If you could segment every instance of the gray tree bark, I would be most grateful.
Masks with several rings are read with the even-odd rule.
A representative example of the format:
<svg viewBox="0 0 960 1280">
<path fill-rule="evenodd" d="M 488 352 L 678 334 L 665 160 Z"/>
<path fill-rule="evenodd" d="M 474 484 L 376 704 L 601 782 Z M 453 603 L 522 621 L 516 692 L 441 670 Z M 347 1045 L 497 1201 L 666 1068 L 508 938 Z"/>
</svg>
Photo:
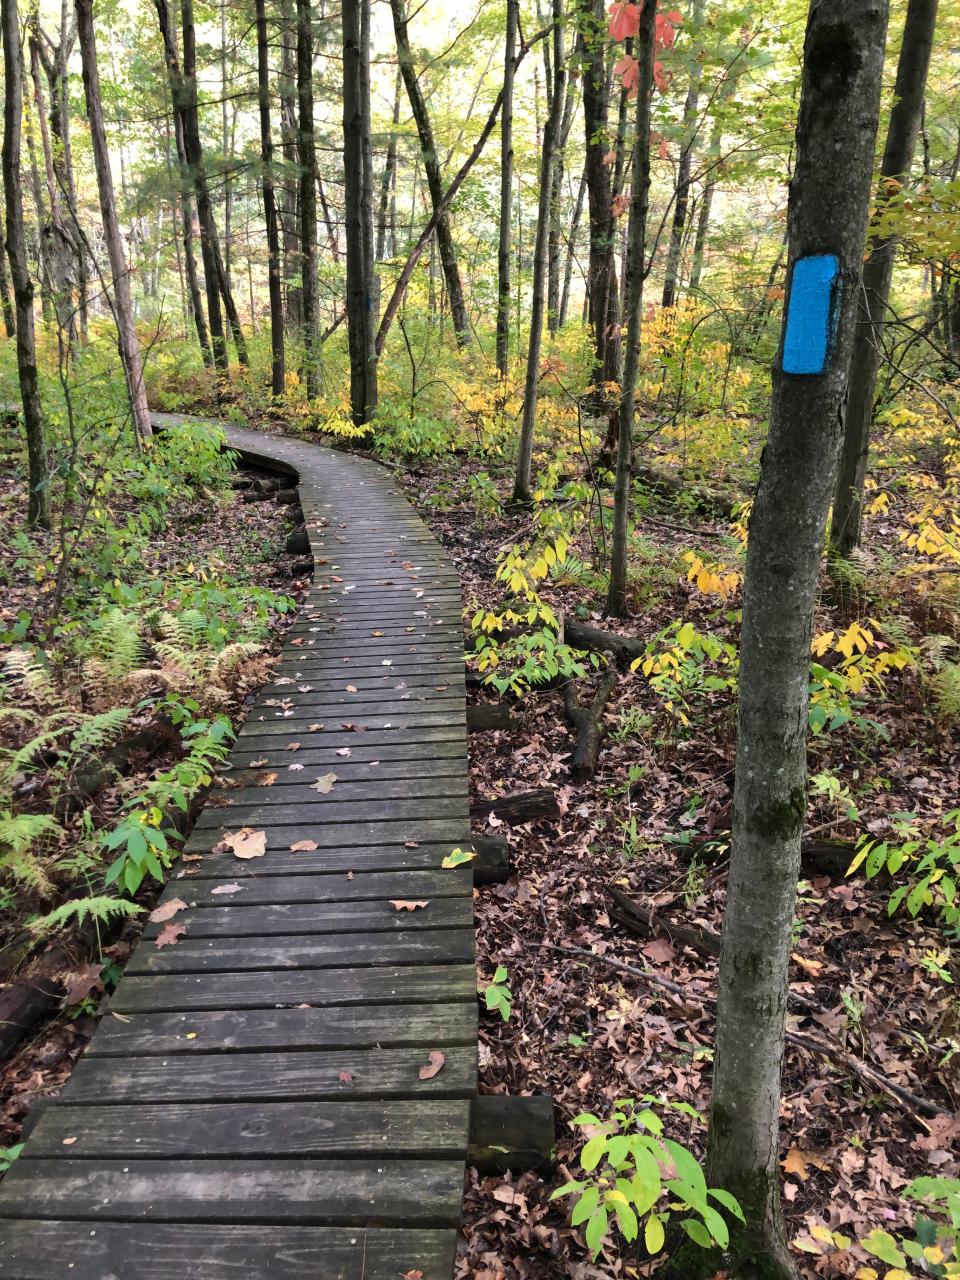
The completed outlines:
<svg viewBox="0 0 960 1280">
<path fill-rule="evenodd" d="M 626 271 L 626 313 L 627 327 L 620 409 L 609 586 L 606 607 L 607 615 L 622 616 L 627 612 L 627 598 L 630 500 L 632 487 L 633 430 L 640 352 L 650 179 L 651 99 L 653 86 L 656 0 L 646 0 L 641 17 L 634 54 L 638 63 L 638 76 Z"/>
<path fill-rule="evenodd" d="M 0 27 L 2 31 L 4 70 L 4 126 L 1 164 L 5 199 L 5 247 L 10 266 L 16 309 L 16 347 L 18 374 L 28 454 L 29 491 L 27 521 L 28 526 L 49 528 L 48 466 L 37 370 L 33 311 L 34 289 L 28 266 L 20 177 L 23 83 L 19 17 L 16 0 L 0 0 Z M 5 318 L 9 306 L 4 281 Z"/>
<path fill-rule="evenodd" d="M 669 243 L 662 300 L 663 307 L 673 307 L 677 297 L 682 256 L 681 252 L 689 202 L 692 161 L 698 123 L 697 119 L 702 73 L 700 61 L 695 56 L 683 112 L 683 138 L 678 165 L 674 210 Z M 691 7 L 689 24 L 693 38 L 698 39 L 703 20 L 703 0 L 695 0 Z"/>
<path fill-rule="evenodd" d="M 553 0 L 553 85 L 550 110 L 543 132 L 538 217 L 534 255 L 531 313 L 524 395 L 517 466 L 513 495 L 514 501 L 529 504 L 531 497 L 531 472 L 540 372 L 540 357 L 547 300 L 549 235 L 551 206 L 553 191 L 553 168 L 562 122 L 566 76 L 566 60 L 563 25 L 563 0 Z"/>
<path fill-rule="evenodd" d="M 377 375 L 375 341 L 375 298 L 372 291 L 373 263 L 372 223 L 368 216 L 368 199 L 373 194 L 366 179 L 369 166 L 370 112 L 369 79 L 364 73 L 364 62 L 369 60 L 369 0 L 342 0 L 344 170 L 347 261 L 347 317 L 351 372 L 351 404 L 353 421 L 358 427 L 371 421 L 377 405 Z"/>
<path fill-rule="evenodd" d="M 836 555 L 847 556 L 861 540 L 864 489 L 878 375 L 882 359 L 883 333 L 893 276 L 896 248 L 894 236 L 883 236 L 875 240 L 864 268 L 857 335 L 851 364 L 849 399 L 831 523 L 831 546 Z M 877 213 L 908 179 L 915 151 L 936 24 L 938 0 L 909 0 L 877 197 Z"/>
<path fill-rule="evenodd" d="M 512 218 L 514 156 L 513 128 L 514 112 L 514 88 L 516 69 L 516 47 L 519 24 L 519 0 L 507 0 L 501 128 L 500 201 L 498 236 L 498 299 L 496 325 L 496 364 L 501 377 L 506 378 L 509 367 L 509 355 L 511 288 Z"/>
<path fill-rule="evenodd" d="M 317 170 L 314 113 L 313 76 L 313 29 L 311 0 L 297 0 L 297 87 L 299 127 L 298 132 L 300 172 L 299 185 L 300 249 L 302 302 L 303 376 L 308 398 L 318 396 L 320 389 L 319 350 L 319 307 L 317 261 Z"/>
<path fill-rule="evenodd" d="M 262 173 L 261 180 L 268 252 L 268 281 L 271 335 L 271 386 L 274 397 L 282 396 L 285 388 L 285 355 L 282 265 L 273 165 L 273 144 L 270 111 L 269 35 L 266 14 L 265 0 L 255 0 L 255 16 L 257 36 L 257 63 Z"/>
<path fill-rule="evenodd" d="M 558 327 L 562 328 L 567 318 L 578 235 L 586 193 L 586 177 L 583 173 L 579 182 L 566 247 L 566 254 L 558 318 Z"/>
<path fill-rule="evenodd" d="M 87 116 L 89 122 L 103 228 L 113 280 L 113 301 L 120 353 L 125 377 L 135 434 L 139 440 L 151 437 L 152 429 L 143 374 L 142 356 L 135 328 L 129 274 L 118 217 L 102 108 L 93 19 L 93 0 L 75 0 Z"/>
<path fill-rule="evenodd" d="M 296 97 L 296 58 L 295 21 L 290 0 L 281 0 L 280 7 L 282 27 L 280 72 L 278 82 L 281 122 L 281 142 L 284 168 L 281 189 L 281 212 L 286 310 L 285 317 L 290 329 L 299 330 L 302 324 L 302 291 L 300 281 L 300 255 L 298 193 L 299 187 L 297 176 L 299 157 Z"/>
<path fill-rule="evenodd" d="M 400 119 L 401 97 L 403 85 L 402 76 L 398 68 L 392 116 L 392 129 L 390 134 L 383 172 L 381 177 L 380 198 L 377 216 L 376 261 L 384 260 L 387 241 L 388 224 L 391 230 L 391 244 L 395 243 L 395 229 L 391 215 L 395 210 L 395 201 L 394 197 L 397 163 L 398 128 Z"/>
<path fill-rule="evenodd" d="M 425 173 L 435 214 L 442 208 L 444 193 L 439 159 L 429 115 L 413 62 L 407 27 L 406 0 L 390 0 L 399 62 L 420 142 Z M 436 237 L 447 288 L 455 334 L 459 346 L 464 347 L 470 343 L 470 328 L 448 212 L 443 211 L 437 219 Z"/>
<path fill-rule="evenodd" d="M 866 235 L 888 16 L 888 0 L 811 0 L 805 43 L 803 82 L 788 219 L 790 241 L 787 314 L 802 319 L 806 294 L 793 294 L 798 260 L 834 254 L 839 261 L 821 373 L 786 373 L 783 366 L 787 323 L 774 370 L 770 428 L 749 532 L 741 640 L 739 710 L 732 848 L 718 988 L 717 1037 L 707 1171 L 709 1184 L 724 1187 L 739 1199 L 747 1219 L 744 1229 L 733 1223 L 730 1254 L 722 1262 L 729 1274 L 777 1278 L 797 1275 L 784 1241 L 779 1193 L 778 1142 L 781 1072 L 791 944 L 806 797 L 806 742 L 811 632 L 827 514 L 842 431 L 850 357 L 855 334 L 862 255 Z"/>
</svg>

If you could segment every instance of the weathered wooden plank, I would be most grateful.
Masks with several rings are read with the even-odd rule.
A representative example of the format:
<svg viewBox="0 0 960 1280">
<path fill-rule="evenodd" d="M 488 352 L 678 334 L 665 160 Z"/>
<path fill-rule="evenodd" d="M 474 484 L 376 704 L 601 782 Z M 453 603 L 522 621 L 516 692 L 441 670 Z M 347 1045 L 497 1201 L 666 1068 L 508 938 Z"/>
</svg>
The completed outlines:
<svg viewBox="0 0 960 1280">
<path fill-rule="evenodd" d="M 214 1010 L 201 1013 L 140 1013 L 105 1017 L 85 1053 L 84 1061 L 103 1056 L 136 1057 L 312 1049 L 347 1049 L 465 1045 L 475 1048 L 477 1041 L 477 1007 L 475 1002 L 420 1005 L 379 1005 L 339 1007 L 270 1008 L 242 1010 Z"/>
<path fill-rule="evenodd" d="M 282 820 L 308 824 L 326 824 L 367 823 L 378 820 L 397 821 L 405 818 L 439 820 L 444 818 L 465 819 L 468 812 L 467 795 L 453 796 L 419 795 L 409 799 L 380 798 L 369 794 L 353 800 L 342 799 L 337 793 L 335 783 L 334 790 L 326 795 L 315 794 L 312 798 L 284 808 Z M 239 826 L 259 827 L 276 822 L 278 818 L 275 808 L 268 803 L 260 805 L 238 805 L 204 809 L 195 824 L 195 830 L 221 829 L 228 823 L 234 830 Z"/>
<path fill-rule="evenodd" d="M 275 935 L 291 938 L 297 934 L 308 935 L 316 942 L 323 935 L 351 934 L 360 940 L 371 934 L 381 946 L 384 933 L 400 934 L 410 931 L 440 931 L 473 929 L 473 899 L 463 897 L 422 900 L 426 905 L 411 911 L 396 908 L 390 901 L 352 901 L 329 904 L 304 903 L 254 906 L 241 905 L 244 895 L 242 885 L 239 892 L 218 897 L 213 901 L 239 905 L 191 906 L 176 913 L 176 922 L 185 925 L 188 938 L 260 938 Z M 189 886 L 178 885 L 167 890 L 162 901 L 177 898 L 193 903 Z M 143 934 L 152 940 L 166 925 L 162 923 L 148 923 Z"/>
<path fill-rule="evenodd" d="M 469 1098 L 475 1090 L 476 1046 L 449 1046 L 442 1043 L 404 1048 L 340 1049 L 160 1057 L 82 1057 L 63 1092 L 64 1103 L 95 1108 L 107 1104 L 188 1102 L 357 1101 L 368 1099 L 392 1099 Z M 434 1050 L 442 1051 L 446 1060 L 440 1072 L 427 1081 L 418 1075 Z"/>
<path fill-rule="evenodd" d="M 411 1272 L 421 1272 L 424 1280 L 449 1280 L 453 1267 L 457 1233 L 453 1230 L 368 1229 L 303 1227 L 288 1224 L 234 1225 L 147 1222 L 139 1223 L 98 1222 L 93 1229 L 88 1221 L 0 1221 L 0 1276 L 14 1280 L 138 1280 L 306 1280 L 396 1280 Z"/>
<path fill-rule="evenodd" d="M 339 782 L 367 783 L 378 789 L 387 783 L 409 779 L 452 780 L 465 786 L 465 757 L 463 753 L 426 759 L 371 761 L 355 759 L 352 751 L 350 757 L 339 757 L 336 770 Z M 300 761 L 300 755 L 291 751 L 278 761 L 281 766 L 279 771 L 262 766 L 256 768 L 227 764 L 221 766 L 217 776 L 222 785 L 214 787 L 210 795 L 224 794 L 235 797 L 247 787 L 263 791 L 264 785 L 273 793 L 278 789 L 300 788 L 306 785 L 303 776 L 308 770 Z M 265 780 L 273 772 L 275 781 L 265 784 Z"/>
<path fill-rule="evenodd" d="M 171 946 L 141 946 L 136 949 L 125 970 L 126 974 L 175 974 L 280 970 L 311 970 L 333 968 L 396 965 L 431 965 L 473 961 L 475 940 L 473 930 L 408 931 L 402 934 L 378 933 L 326 936 L 307 935 L 225 938 L 193 938 L 189 936 L 190 924 L 182 923 L 188 932 Z"/>
<path fill-rule="evenodd" d="M 360 1102 L 179 1103 L 114 1105 L 90 1107 L 64 1104 L 48 1108 L 30 1136 L 30 1158 L 116 1158 L 273 1157 L 386 1155 L 435 1159 L 466 1157 L 471 1102 L 467 1099 L 433 1099 L 424 1101 Z"/>
<path fill-rule="evenodd" d="M 381 1160 L 247 1160 L 158 1161 L 146 1160 L 85 1162 L 21 1159 L 0 1187 L 0 1216 L 71 1217 L 128 1221 L 148 1219 L 247 1223 L 363 1226 L 372 1218 L 391 1226 L 453 1227 L 460 1217 L 462 1164 L 454 1161 Z"/>
<path fill-rule="evenodd" d="M 465 847 L 464 840 L 416 843 L 415 847 L 400 843 L 310 850 L 286 848 L 271 849 L 267 856 L 270 864 L 240 863 L 230 855 L 209 854 L 200 856 L 202 860 L 183 863 L 175 873 L 172 887 L 173 895 L 183 897 L 187 892 L 192 902 L 197 896 L 189 887 L 192 882 L 212 879 L 222 884 L 238 880 L 247 888 L 264 877 L 287 877 L 309 881 L 302 895 L 281 900 L 336 902 L 356 901 L 373 896 L 368 883 L 356 884 L 356 890 L 350 887 L 362 876 L 377 872 L 440 871 L 443 859 L 458 845 Z M 343 877 L 346 898 L 338 894 L 315 899 L 313 877 Z M 467 868 L 453 886 L 456 894 L 467 894 L 472 881 Z M 433 897 L 451 897 L 449 872 L 443 871 L 447 892 Z M 394 880 L 393 889 L 419 887 Z M 322 887 L 325 895 L 330 893 L 330 881 Z M 247 901 L 246 888 L 242 899 L 234 898 L 234 902 Z M 224 899 L 220 896 L 214 903 L 222 903 Z M 354 881 L 345 880 L 352 873 Z M 404 896 L 394 892 L 392 896 Z"/>
<path fill-rule="evenodd" d="M 272 766 L 287 768 L 293 762 L 309 767 L 313 763 L 342 762 L 346 757 L 336 755 L 341 748 L 348 747 L 353 762 L 369 762 L 418 761 L 426 757 L 431 761 L 443 761 L 446 768 L 449 761 L 465 761 L 467 751 L 465 731 L 457 725 L 443 730 L 433 730 L 428 739 L 426 730 L 418 731 L 415 739 L 394 731 L 358 734 L 350 731 L 308 733 L 296 736 L 291 733 L 289 741 L 275 738 L 247 739 L 239 743 L 229 759 L 239 768 L 254 767 L 254 761 L 266 758 L 266 764 L 257 767 L 265 770 Z M 299 743 L 296 755 L 285 754 L 293 742 Z"/>
<path fill-rule="evenodd" d="M 408 710 L 390 715 L 379 715 L 374 708 L 363 709 L 358 707 L 347 714 L 347 709 L 322 716 L 310 714 L 310 708 L 295 709 L 292 717 L 262 718 L 256 716 L 248 721 L 238 737 L 238 742 L 245 743 L 254 738 L 269 738 L 281 735 L 291 738 L 302 738 L 303 734 L 311 731 L 311 725 L 319 723 L 326 729 L 356 733 L 381 732 L 388 730 L 401 731 L 411 736 L 416 735 L 424 728 L 448 728 L 462 730 L 465 726 L 465 711 L 461 709 L 439 712 Z"/>
<path fill-rule="evenodd" d="M 174 1012 L 228 1008 L 238 1009 L 285 1005 L 341 1006 L 388 1003 L 417 1004 L 430 1000 L 449 1002 L 476 999 L 476 983 L 473 965 L 452 965 L 439 966 L 279 971 L 193 975 L 128 976 L 121 982 L 111 1000 L 111 1009 L 122 1014 L 149 1010 Z"/>
<path fill-rule="evenodd" d="M 267 850 L 288 850 L 292 844 L 304 840 L 315 840 L 320 848 L 333 850 L 394 844 L 402 848 L 409 840 L 417 843 L 450 841 L 458 845 L 469 839 L 469 826 L 459 818 L 369 822 L 359 821 L 341 824 L 322 824 L 315 822 L 301 822 L 294 818 L 289 825 L 280 825 L 275 820 L 267 830 Z M 186 844 L 187 852 L 208 853 L 221 841 L 223 832 L 238 829 L 226 819 L 219 829 L 196 829 Z M 257 859 L 254 866 L 244 862 L 248 874 L 263 875 L 268 868 Z M 243 874 L 243 868 L 234 857 L 228 856 L 225 863 L 231 868 L 228 874 Z M 447 894 L 455 891 L 453 873 L 449 873 Z M 392 892 L 370 894 L 379 897 L 403 896 Z M 439 883 L 433 893 L 442 893 Z"/>
<path fill-rule="evenodd" d="M 271 771 L 259 771 L 271 778 L 267 785 L 217 788 L 210 793 L 205 810 L 212 816 L 204 821 L 203 826 L 217 825 L 217 814 L 227 809 L 245 813 L 281 806 L 286 812 L 305 817 L 308 811 L 320 815 L 333 811 L 333 806 L 346 803 L 379 803 L 396 816 L 393 806 L 396 801 L 426 800 L 425 811 L 434 816 L 443 816 L 446 801 L 455 800 L 465 801 L 468 793 L 467 779 L 453 774 L 425 775 L 404 779 L 378 779 L 368 771 L 366 778 L 346 779 L 338 766 L 331 790 L 325 793 L 316 790 L 314 784 L 318 777 L 326 777 L 331 771 L 310 773 L 305 769 L 287 777 L 271 777 Z M 225 816 L 231 821 L 238 821 L 230 812 Z M 248 817 L 244 816 L 242 822 L 249 825 Z M 272 817 L 264 820 L 271 821 L 278 815 L 274 812 Z"/>
</svg>

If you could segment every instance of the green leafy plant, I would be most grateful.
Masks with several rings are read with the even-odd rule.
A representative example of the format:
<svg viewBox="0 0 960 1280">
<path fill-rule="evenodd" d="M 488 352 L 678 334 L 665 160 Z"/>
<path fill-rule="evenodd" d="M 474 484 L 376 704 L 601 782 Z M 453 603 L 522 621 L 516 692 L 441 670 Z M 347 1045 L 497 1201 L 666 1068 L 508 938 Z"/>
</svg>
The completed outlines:
<svg viewBox="0 0 960 1280">
<path fill-rule="evenodd" d="M 909 1280 L 908 1265 L 912 1261 L 923 1274 L 942 1280 L 951 1280 L 960 1275 L 960 1178 L 919 1177 L 904 1188 L 904 1197 L 919 1204 L 926 1211 L 921 1214 L 919 1206 L 915 1216 L 912 1237 L 901 1233 L 896 1236 L 883 1229 L 875 1229 L 858 1242 L 870 1256 L 894 1268 L 886 1273 L 885 1280 Z M 877 1273 L 871 1269 L 858 1272 L 866 1280 L 875 1280 Z"/>
<path fill-rule="evenodd" d="M 924 836 L 906 814 L 899 828 L 902 838 L 897 841 L 862 838 L 847 871 L 848 877 L 862 867 L 868 880 L 883 872 L 907 881 L 893 890 L 888 901 L 888 914 L 893 915 L 903 904 L 911 916 L 916 917 L 923 908 L 933 908 L 954 936 L 960 936 L 960 901 L 958 897 L 958 869 L 960 865 L 960 807 L 945 814 L 942 820 L 945 827 L 953 827 L 942 839 Z"/>
<path fill-rule="evenodd" d="M 497 1010 L 505 1022 L 509 1020 L 512 1010 L 513 995 L 507 983 L 509 976 L 509 970 L 504 966 L 498 965 L 494 973 L 492 981 L 481 988 L 487 1010 L 492 1011 Z"/>
<path fill-rule="evenodd" d="M 590 1113 L 579 1114 L 571 1123 L 592 1132 L 578 1159 L 585 1176 L 554 1191 L 551 1200 L 570 1195 L 576 1197 L 571 1217 L 574 1227 L 586 1223 L 585 1240 L 596 1259 L 608 1238 L 614 1222 L 628 1245 L 639 1239 L 641 1229 L 647 1253 L 653 1256 L 663 1248 L 667 1223 L 680 1213 L 679 1225 L 694 1243 L 703 1248 L 724 1247 L 729 1243 L 729 1226 L 711 1200 L 743 1222 L 743 1213 L 737 1200 L 723 1189 L 708 1188 L 699 1162 L 684 1146 L 664 1136 L 664 1124 L 654 1107 L 701 1119 L 693 1107 L 645 1095 L 640 1102 L 630 1099 L 617 1100 L 612 1116 L 605 1121 Z"/>
</svg>

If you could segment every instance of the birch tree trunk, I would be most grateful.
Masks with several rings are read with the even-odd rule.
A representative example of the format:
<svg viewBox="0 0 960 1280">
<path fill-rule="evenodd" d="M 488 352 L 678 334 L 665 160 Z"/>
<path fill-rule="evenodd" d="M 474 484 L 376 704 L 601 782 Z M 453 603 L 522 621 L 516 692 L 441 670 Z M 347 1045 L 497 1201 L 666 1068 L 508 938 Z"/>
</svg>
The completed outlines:
<svg viewBox="0 0 960 1280">
<path fill-rule="evenodd" d="M 514 501 L 527 504 L 531 498 L 531 470 L 540 373 L 540 358 L 547 299 L 549 233 L 553 166 L 561 129 L 566 75 L 563 22 L 563 0 L 553 0 L 553 86 L 550 111 L 544 130 L 540 175 L 539 205 L 534 257 L 531 314 L 524 396 L 517 467 L 513 495 Z"/>
<path fill-rule="evenodd" d="M 774 366 L 770 429 L 749 531 L 741 639 L 738 725 L 732 847 L 718 987 L 717 1036 L 707 1173 L 709 1184 L 725 1188 L 740 1200 L 747 1226 L 733 1225 L 730 1255 L 720 1261 L 729 1274 L 779 1278 L 797 1275 L 783 1236 L 778 1175 L 780 1093 L 789 966 L 807 782 L 806 743 L 811 632 L 826 520 L 841 437 L 870 199 L 888 13 L 888 0 L 811 0 L 805 43 L 803 82 L 789 210 L 788 298 L 780 350 Z M 717 1258 L 699 1260 L 712 1276 Z"/>
<path fill-rule="evenodd" d="M 268 280 L 271 335 L 271 388 L 274 396 L 281 397 L 285 388 L 285 363 L 282 267 L 279 230 L 273 168 L 273 145 L 270 114 L 270 76 L 268 31 L 265 0 L 255 0 L 255 16 L 257 35 L 257 62 L 262 173 L 261 181 L 268 251 Z"/>
<path fill-rule="evenodd" d="M 864 268 L 858 328 L 850 370 L 849 400 L 833 508 L 831 539 L 833 553 L 847 556 L 860 543 L 864 490 L 877 381 L 882 358 L 883 335 L 897 249 L 894 236 L 882 236 L 874 242 Z M 907 181 L 915 153 L 937 17 L 938 0 L 909 0 L 877 197 L 877 213 L 882 213 L 885 204 Z"/>
<path fill-rule="evenodd" d="M 151 437 L 152 430 L 144 380 L 142 358 L 134 321 L 129 273 L 119 224 L 101 101 L 93 18 L 93 0 L 76 0 L 78 32 L 87 115 L 89 123 L 103 228 L 113 280 L 114 310 L 120 349 L 135 433 L 139 440 Z"/>
<path fill-rule="evenodd" d="M 620 617 L 626 612 L 627 598 L 630 500 L 632 485 L 633 424 L 639 366 L 650 180 L 651 99 L 653 87 L 656 0 L 645 0 L 635 44 L 638 72 L 626 273 L 626 314 L 627 328 L 620 407 L 610 571 L 606 613 Z"/>
<path fill-rule="evenodd" d="M 516 70 L 516 47 L 519 24 L 519 0 L 507 0 L 501 130 L 500 199 L 498 238 L 498 297 L 496 327 L 496 365 L 501 378 L 506 378 L 509 368 L 509 355 L 511 288 L 512 217 L 514 158 L 513 124 L 514 120 L 514 89 Z"/>
<path fill-rule="evenodd" d="M 320 388 L 319 365 L 319 308 L 317 262 L 317 171 L 314 114 L 313 75 L 313 29 L 311 0 L 297 0 L 297 91 L 299 115 L 298 137 L 300 170 L 299 189 L 301 282 L 303 319 L 302 329 L 303 351 L 303 377 L 308 398 L 318 396 Z"/>
<path fill-rule="evenodd" d="M 28 266 L 20 176 L 23 85 L 19 18 L 16 0 L 0 0 L 0 26 L 2 30 L 4 69 L 4 124 L 2 154 L 2 170 L 5 201 L 5 246 L 12 278 L 16 310 L 16 347 L 18 374 L 28 454 L 29 491 L 27 526 L 49 528 L 48 467 L 36 359 L 33 300 L 34 289 Z M 3 282 L 4 312 L 9 334 L 8 301 L 5 278 Z"/>
<path fill-rule="evenodd" d="M 437 221 L 436 236 L 450 303 L 454 329 L 458 345 L 463 348 L 470 343 L 470 329 L 448 211 L 443 209 L 444 189 L 438 154 L 429 115 L 413 62 L 408 33 L 405 0 L 390 0 L 399 64 L 419 136 L 425 173 L 434 211 L 443 210 Z"/>
</svg>

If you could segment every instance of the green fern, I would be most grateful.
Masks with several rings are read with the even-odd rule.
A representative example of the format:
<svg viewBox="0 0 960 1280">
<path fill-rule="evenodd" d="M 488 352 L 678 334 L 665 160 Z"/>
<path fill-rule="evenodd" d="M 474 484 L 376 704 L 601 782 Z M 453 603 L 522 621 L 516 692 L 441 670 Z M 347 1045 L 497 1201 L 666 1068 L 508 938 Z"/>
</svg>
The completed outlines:
<svg viewBox="0 0 960 1280">
<path fill-rule="evenodd" d="M 12 648 L 3 660 L 3 679 L 0 683 L 0 689 L 6 694 L 13 693 L 15 700 L 20 703 L 26 701 L 43 707 L 59 707 L 62 703 L 62 698 L 53 681 L 44 659 L 38 650 L 26 647 Z"/>
<path fill-rule="evenodd" d="M 117 707 L 98 714 L 85 718 L 72 737 L 67 749 L 71 766 L 81 758 L 100 751 L 115 742 L 132 714 L 132 707 Z"/>
<path fill-rule="evenodd" d="M 36 853 L 38 846 L 63 834 L 62 829 L 52 816 L 41 814 L 21 814 L 14 816 L 8 811 L 1 811 L 0 816 L 0 872 L 40 894 L 45 895 L 51 892 L 52 886 Z"/>
<path fill-rule="evenodd" d="M 142 664 L 145 650 L 139 619 L 119 608 L 113 608 L 99 618 L 91 625 L 86 643 L 88 655 L 84 664 L 84 672 L 89 682 L 99 687 L 111 688 L 128 676 Z"/>
<path fill-rule="evenodd" d="M 949 722 L 960 721 L 960 662 L 944 661 L 932 679 L 939 717 Z"/>
<path fill-rule="evenodd" d="M 92 896 L 69 900 L 49 913 L 31 920 L 29 926 L 32 931 L 41 936 L 52 932 L 69 924 L 81 926 L 88 920 L 94 919 L 106 923 L 117 917 L 134 917 L 142 912 L 143 908 L 128 900 L 109 896 Z"/>
<path fill-rule="evenodd" d="M 8 786 L 17 775 L 30 772 L 36 767 L 37 757 L 42 753 L 49 750 L 59 750 L 57 743 L 76 723 L 76 716 L 69 713 L 59 713 L 47 717 L 42 721 L 44 729 L 16 751 L 5 753 L 0 761 L 0 784 Z"/>
</svg>

